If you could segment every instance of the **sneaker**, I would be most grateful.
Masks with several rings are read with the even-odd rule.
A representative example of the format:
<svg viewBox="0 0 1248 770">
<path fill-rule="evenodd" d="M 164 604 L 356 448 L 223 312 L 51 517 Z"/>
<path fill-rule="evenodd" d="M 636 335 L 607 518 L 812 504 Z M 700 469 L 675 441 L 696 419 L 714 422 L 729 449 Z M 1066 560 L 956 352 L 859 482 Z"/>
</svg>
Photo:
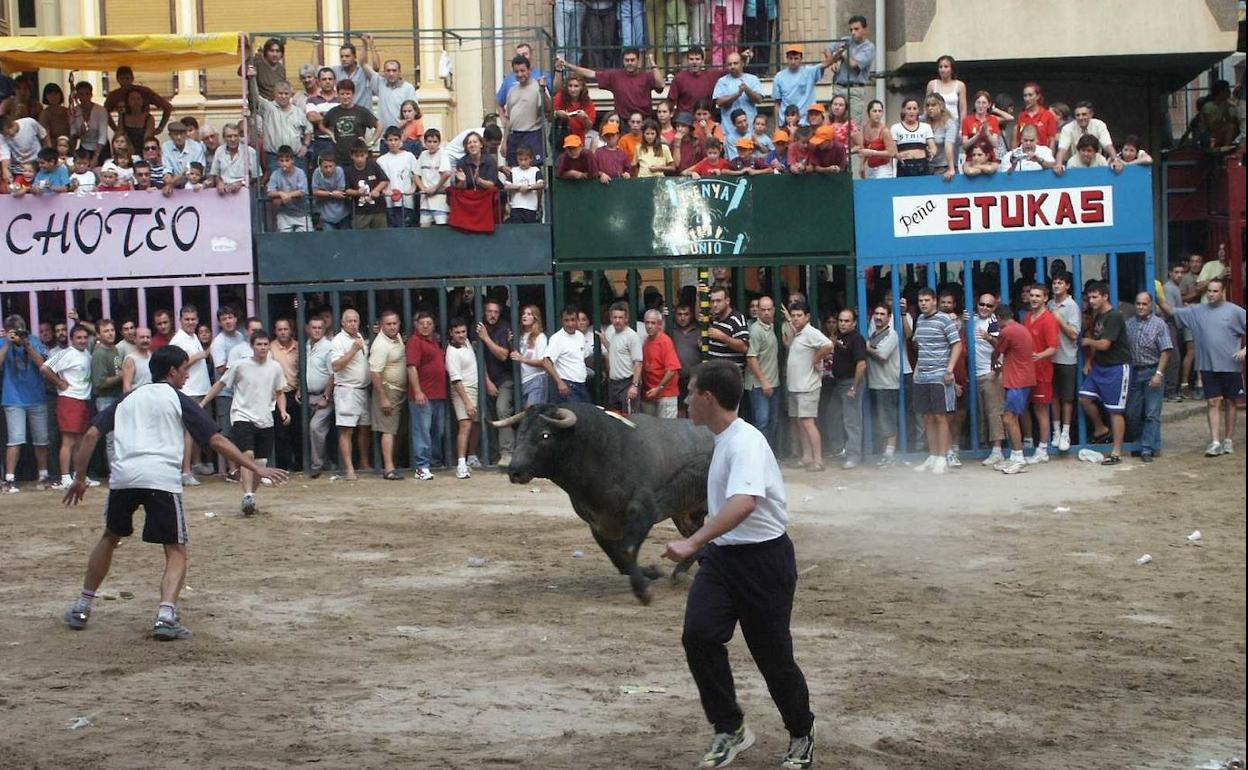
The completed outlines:
<svg viewBox="0 0 1248 770">
<path fill-rule="evenodd" d="M 914 467 L 914 472 L 926 472 L 932 469 L 937 459 L 929 455 L 924 462 L 919 465 Z"/>
<path fill-rule="evenodd" d="M 1142 452 L 1139 458 L 1142 463 L 1152 463 L 1154 460 L 1154 455 L 1150 452 Z"/>
<path fill-rule="evenodd" d="M 471 477 L 471 473 L 467 465 L 462 465 L 457 467 L 456 472 L 456 477 L 459 479 L 467 479 Z"/>
<path fill-rule="evenodd" d="M 41 489 L 46 490 L 55 491 L 62 490 L 66 488 L 60 480 L 49 477 L 40 482 Z"/>
<path fill-rule="evenodd" d="M 192 466 L 192 472 L 201 475 L 212 475 L 216 469 L 213 465 L 206 463 L 199 463 Z"/>
<path fill-rule="evenodd" d="M 153 635 L 157 640 L 164 641 L 170 641 L 184 639 L 189 639 L 193 636 L 191 630 L 180 623 L 178 619 L 169 620 L 158 618 L 154 624 Z"/>
<path fill-rule="evenodd" d="M 16 483 L 5 481 L 0 487 L 0 493 L 7 494 L 15 494 L 21 491 Z"/>
<path fill-rule="evenodd" d="M 881 469 L 891 467 L 896 463 L 895 455 L 890 455 L 886 454 L 877 459 L 876 467 Z"/>
<path fill-rule="evenodd" d="M 1217 457 L 1223 453 L 1222 444 L 1214 440 L 1205 451 L 1205 457 Z"/>
<path fill-rule="evenodd" d="M 225 481 L 232 483 L 240 483 L 241 479 L 241 472 L 238 468 L 231 471 L 227 471 L 224 477 Z M 312 477 L 315 478 L 319 475 L 319 472 L 315 472 Z"/>
<path fill-rule="evenodd" d="M 755 735 L 744 725 L 733 733 L 718 733 L 714 735 L 709 751 L 702 757 L 701 768 L 719 768 L 730 764 L 737 754 L 747 749 L 755 743 Z"/>
<path fill-rule="evenodd" d="M 63 617 L 66 624 L 73 630 L 83 630 L 87 625 L 90 614 L 90 609 L 80 609 L 75 605 L 66 611 Z"/>
<path fill-rule="evenodd" d="M 998 450 L 994 449 L 982 462 L 981 464 L 986 467 L 994 467 L 1001 463 L 1005 460 L 1004 455 Z"/>
<path fill-rule="evenodd" d="M 474 455 L 469 455 L 466 461 L 468 468 L 482 468 L 483 466 L 478 457 Z"/>
<path fill-rule="evenodd" d="M 1025 462 L 1015 460 L 1013 461 L 1007 460 L 998 468 L 1001 472 L 1007 475 L 1014 475 L 1020 473 L 1026 472 L 1027 466 Z"/>
<path fill-rule="evenodd" d="M 930 472 L 934 475 L 942 475 L 947 473 L 948 469 L 948 462 L 946 457 L 936 457 L 933 463 Z"/>
<path fill-rule="evenodd" d="M 248 493 L 243 496 L 240 506 L 241 513 L 245 516 L 249 516 L 254 515 L 257 511 L 256 499 L 254 494 Z"/>
<path fill-rule="evenodd" d="M 425 481 L 433 480 L 434 476 L 429 468 L 420 468 L 415 471 L 414 477 L 416 480 Z"/>
<path fill-rule="evenodd" d="M 1058 451 L 1065 452 L 1069 450 L 1071 445 L 1069 431 L 1062 431 L 1054 444 Z"/>
<path fill-rule="evenodd" d="M 813 765 L 815 738 L 815 726 L 812 722 L 810 735 L 799 738 L 791 738 L 788 751 L 782 761 L 780 767 L 784 770 L 805 770 Z"/>
<path fill-rule="evenodd" d="M 843 463 L 842 468 L 846 470 L 850 470 L 858 467 L 858 461 L 852 459 L 848 459 Z"/>
<path fill-rule="evenodd" d="M 183 473 L 181 478 L 183 486 L 198 486 L 202 483 L 191 473 Z"/>
<path fill-rule="evenodd" d="M 86 477 L 86 487 L 93 488 L 98 487 L 102 484 L 97 480 L 95 480 L 89 477 Z"/>
<path fill-rule="evenodd" d="M 272 480 L 267 478 L 261 478 L 260 483 L 265 486 L 272 486 L 273 484 Z"/>
<path fill-rule="evenodd" d="M 948 467 L 953 468 L 959 468 L 963 466 L 956 452 L 951 451 L 946 458 Z"/>
<path fill-rule="evenodd" d="M 510 466 L 511 460 L 511 453 L 502 453 L 498 462 L 498 466 L 501 468 L 506 468 Z"/>
<path fill-rule="evenodd" d="M 1223 441 L 1221 447 L 1221 453 L 1227 455 L 1233 454 L 1233 440 L 1229 438 L 1224 440 Z"/>
<path fill-rule="evenodd" d="M 1030 465 L 1049 462 L 1050 460 L 1047 450 L 1037 450 L 1033 455 L 1027 458 L 1025 462 Z"/>
<path fill-rule="evenodd" d="M 1122 463 L 1122 459 L 1120 455 L 1111 454 L 1102 459 L 1101 465 L 1106 466 L 1114 466 Z"/>
</svg>

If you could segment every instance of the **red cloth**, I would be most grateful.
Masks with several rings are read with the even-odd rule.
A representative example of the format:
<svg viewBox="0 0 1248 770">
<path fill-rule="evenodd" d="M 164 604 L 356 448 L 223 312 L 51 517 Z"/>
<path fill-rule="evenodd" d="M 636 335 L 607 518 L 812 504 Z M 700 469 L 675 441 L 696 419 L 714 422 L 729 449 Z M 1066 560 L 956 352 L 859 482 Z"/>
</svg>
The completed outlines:
<svg viewBox="0 0 1248 770">
<path fill-rule="evenodd" d="M 418 334 L 413 334 L 409 339 L 406 346 L 407 366 L 417 367 L 420 387 L 425 396 L 430 399 L 443 400 L 448 397 L 447 374 L 445 366 L 445 353 L 435 340 L 426 338 Z M 414 394 L 409 386 L 409 399 Z"/>
<path fill-rule="evenodd" d="M 1035 125 L 1037 129 L 1037 144 L 1041 146 L 1048 146 L 1051 140 L 1057 136 L 1058 128 L 1055 116 L 1047 107 L 1041 107 L 1034 116 L 1025 110 L 1019 114 L 1016 123 L 1016 144 L 1021 143 L 1021 136 L 1023 128 L 1027 125 Z"/>
<path fill-rule="evenodd" d="M 1032 338 L 1034 352 L 1039 353 L 1051 347 L 1056 349 L 1059 345 L 1059 326 L 1052 312 L 1047 310 L 1038 314 L 1033 311 L 1026 316 L 1025 325 Z M 1047 359 L 1035 361 L 1035 375 L 1037 382 L 1052 382 L 1054 377 L 1054 365 L 1051 357 Z"/>
<path fill-rule="evenodd" d="M 553 110 L 558 111 L 569 111 L 582 110 L 588 115 L 588 120 L 579 116 L 570 118 L 568 122 L 568 133 L 583 137 L 596 120 L 596 108 L 592 100 L 586 99 L 585 104 L 572 104 L 564 95 L 562 90 L 555 94 L 553 101 Z"/>
<path fill-rule="evenodd" d="M 598 88 L 612 92 L 614 99 L 614 109 L 625 123 L 632 112 L 639 112 L 644 118 L 653 117 L 653 93 L 661 91 L 663 87 L 655 77 L 652 70 L 641 69 L 631 74 L 622 69 L 596 70 Z"/>
<path fill-rule="evenodd" d="M 463 231 L 481 233 L 494 233 L 496 225 L 496 216 L 495 207 L 498 202 L 498 193 L 493 190 L 450 188 L 450 209 L 448 222 L 450 226 Z"/>
<path fill-rule="evenodd" d="M 1030 334 L 1022 324 L 1015 322 L 1003 325 L 1001 329 L 997 349 L 1000 357 L 1003 361 L 1003 386 L 1008 389 L 1034 387 L 1036 383 L 1034 355 L 1034 348 Z"/>
<path fill-rule="evenodd" d="M 681 364 L 672 339 L 664 332 L 660 330 L 655 337 L 647 337 L 643 345 L 643 384 L 642 395 L 644 401 L 646 392 L 658 386 L 666 372 L 674 370 L 678 372 L 668 383 L 660 393 L 659 398 L 679 396 L 679 385 Z"/>
</svg>

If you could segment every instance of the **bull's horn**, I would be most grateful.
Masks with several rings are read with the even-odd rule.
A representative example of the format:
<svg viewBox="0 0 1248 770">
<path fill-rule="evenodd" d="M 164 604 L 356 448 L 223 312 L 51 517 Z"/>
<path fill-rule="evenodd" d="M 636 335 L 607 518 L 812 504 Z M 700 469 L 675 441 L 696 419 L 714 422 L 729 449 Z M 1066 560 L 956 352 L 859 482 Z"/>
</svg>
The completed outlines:
<svg viewBox="0 0 1248 770">
<path fill-rule="evenodd" d="M 564 408 L 558 408 L 556 416 L 552 417 L 544 414 L 538 415 L 544 420 L 555 427 L 565 429 L 573 427 L 577 421 L 577 415 L 571 410 Z"/>
<path fill-rule="evenodd" d="M 526 412 L 522 411 L 505 419 L 490 421 L 491 425 L 496 428 L 505 428 L 514 426 L 523 420 L 526 415 Z"/>
</svg>

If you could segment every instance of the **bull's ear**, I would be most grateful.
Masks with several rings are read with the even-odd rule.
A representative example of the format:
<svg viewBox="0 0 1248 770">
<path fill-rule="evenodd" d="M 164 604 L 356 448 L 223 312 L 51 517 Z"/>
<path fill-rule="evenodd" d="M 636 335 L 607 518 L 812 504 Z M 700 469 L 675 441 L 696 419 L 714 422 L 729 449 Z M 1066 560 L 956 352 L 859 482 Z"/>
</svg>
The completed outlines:
<svg viewBox="0 0 1248 770">
<path fill-rule="evenodd" d="M 565 429 L 571 428 L 577 423 L 577 416 L 574 411 L 561 407 L 556 409 L 554 416 L 543 414 L 539 414 L 540 418 L 556 428 Z"/>
</svg>

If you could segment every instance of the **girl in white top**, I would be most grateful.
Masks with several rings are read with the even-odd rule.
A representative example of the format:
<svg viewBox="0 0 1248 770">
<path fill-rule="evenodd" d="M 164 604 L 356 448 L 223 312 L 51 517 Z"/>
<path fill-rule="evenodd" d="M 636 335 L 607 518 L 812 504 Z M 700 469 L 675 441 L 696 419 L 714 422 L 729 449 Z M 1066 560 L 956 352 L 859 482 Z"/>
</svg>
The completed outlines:
<svg viewBox="0 0 1248 770">
<path fill-rule="evenodd" d="M 937 60 L 938 77 L 928 82 L 926 90 L 927 94 L 935 94 L 941 97 L 945 104 L 954 124 L 959 125 L 962 117 L 967 115 L 967 89 L 965 83 L 956 77 L 956 65 L 952 56 L 944 55 Z"/>
<path fill-rule="evenodd" d="M 542 363 L 547 347 L 547 338 L 544 332 L 542 316 L 539 308 L 534 305 L 526 305 L 522 308 L 520 319 L 522 333 L 517 341 L 517 350 L 510 353 L 510 360 L 521 363 L 523 401 L 526 408 L 544 403 L 547 389 L 547 376 Z"/>
<path fill-rule="evenodd" d="M 907 98 L 902 105 L 902 119 L 890 128 L 897 150 L 897 176 L 924 176 L 930 173 L 930 160 L 936 151 L 934 135 L 930 126 L 919 121 L 920 106 L 918 98 Z"/>
</svg>

